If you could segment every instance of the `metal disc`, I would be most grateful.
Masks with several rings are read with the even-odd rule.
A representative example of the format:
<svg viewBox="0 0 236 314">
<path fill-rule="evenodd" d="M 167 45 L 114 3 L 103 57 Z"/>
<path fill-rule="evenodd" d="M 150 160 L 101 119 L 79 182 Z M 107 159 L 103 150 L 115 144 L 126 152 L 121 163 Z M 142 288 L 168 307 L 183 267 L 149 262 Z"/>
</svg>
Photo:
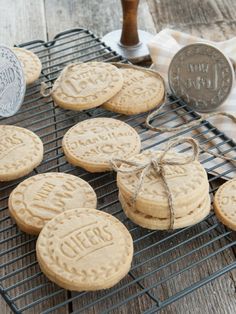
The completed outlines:
<svg viewBox="0 0 236 314">
<path fill-rule="evenodd" d="M 231 61 L 217 48 L 211 45 L 203 43 L 194 43 L 186 46 L 177 52 L 170 64 L 168 74 L 168 79 L 170 88 L 173 94 L 182 99 L 191 107 L 197 111 L 204 112 L 208 112 L 213 111 L 221 105 L 227 98 L 232 88 L 234 80 L 234 70 Z"/>
<path fill-rule="evenodd" d="M 23 70 L 20 62 L 16 56 L 11 49 L 4 46 L 0 45 L 0 116 L 7 117 L 11 116 L 17 112 L 21 106 L 24 98 L 26 85 Z"/>
<path fill-rule="evenodd" d="M 140 42 L 138 45 L 134 46 L 125 46 L 120 43 L 121 34 L 121 30 L 117 30 L 109 33 L 105 35 L 102 39 L 103 42 L 113 50 L 125 58 L 135 63 L 150 59 L 149 51 L 147 45 L 147 44 L 153 37 L 153 35 L 147 32 L 138 29 L 138 33 Z"/>
</svg>

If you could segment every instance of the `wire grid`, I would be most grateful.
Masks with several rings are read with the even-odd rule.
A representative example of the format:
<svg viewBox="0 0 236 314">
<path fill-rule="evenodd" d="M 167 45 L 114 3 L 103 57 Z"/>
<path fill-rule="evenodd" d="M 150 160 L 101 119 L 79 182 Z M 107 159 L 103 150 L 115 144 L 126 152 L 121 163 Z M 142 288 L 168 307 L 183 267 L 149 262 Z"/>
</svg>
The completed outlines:
<svg viewBox="0 0 236 314">
<path fill-rule="evenodd" d="M 235 143 L 207 121 L 176 134 L 163 135 L 146 129 L 144 125 L 146 113 L 135 116 L 122 116 L 99 108 L 80 112 L 67 111 L 56 107 L 51 99 L 40 97 L 39 90 L 41 80 L 51 85 L 63 67 L 70 62 L 95 60 L 106 61 L 125 61 L 86 29 L 75 29 L 58 34 L 53 40 L 46 43 L 40 40 L 20 45 L 35 52 L 40 57 L 43 67 L 41 77 L 36 83 L 28 88 L 23 106 L 14 117 L 1 119 L 1 124 L 13 124 L 27 128 L 37 133 L 43 139 L 45 152 L 43 162 L 29 176 L 39 173 L 54 171 L 67 172 L 81 177 L 92 185 L 98 195 L 98 208 L 112 214 L 121 220 L 128 228 L 133 238 L 135 251 L 131 270 L 127 276 L 113 288 L 104 291 L 75 293 L 67 291 L 50 282 L 41 272 L 35 256 L 35 237 L 22 233 L 8 215 L 7 200 L 10 192 L 22 179 L 7 183 L 2 183 L 0 187 L 0 239 L 1 247 L 0 256 L 1 294 L 14 313 L 123 313 L 153 313 L 236 267 L 235 259 L 227 261 L 220 256 L 223 252 L 232 256 L 235 243 L 231 232 L 220 224 L 212 213 L 202 222 L 197 225 L 174 231 L 151 231 L 138 227 L 126 218 L 118 201 L 115 174 L 111 172 L 99 174 L 92 174 L 68 164 L 65 159 L 61 147 L 61 140 L 66 131 L 77 122 L 95 116 L 110 116 L 127 122 L 137 130 L 142 140 L 142 149 L 160 149 L 168 139 L 181 135 L 192 136 L 213 151 L 230 154 L 235 157 Z M 153 122 L 154 125 L 177 126 L 186 121 L 195 120 L 199 116 L 180 100 L 172 97 L 164 109 Z M 214 193 L 221 178 L 231 178 L 235 173 L 235 165 L 202 152 L 199 158 L 209 174 L 210 194 Z M 179 146 L 178 151 L 185 151 L 189 148 Z"/>
</svg>

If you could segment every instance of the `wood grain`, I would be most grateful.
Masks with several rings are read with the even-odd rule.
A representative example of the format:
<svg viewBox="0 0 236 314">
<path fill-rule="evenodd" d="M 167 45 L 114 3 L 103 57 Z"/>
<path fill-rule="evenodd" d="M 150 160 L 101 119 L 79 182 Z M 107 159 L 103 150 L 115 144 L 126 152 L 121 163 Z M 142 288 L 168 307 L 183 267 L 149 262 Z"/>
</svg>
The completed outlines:
<svg viewBox="0 0 236 314">
<path fill-rule="evenodd" d="M 4 0 L 0 0 L 0 43 L 11 46 L 17 43 L 20 43 L 37 39 L 46 40 L 46 25 L 44 7 L 44 0 L 16 0 L 12 1 Z"/>
<path fill-rule="evenodd" d="M 57 33 L 66 29 L 79 27 L 88 28 L 97 35 L 101 37 L 108 32 L 116 29 L 120 29 L 122 24 L 122 13 L 120 1 L 114 0 L 95 1 L 91 0 L 86 1 L 82 0 L 73 0 L 69 1 L 65 0 L 45 0 L 45 8 L 47 23 L 47 31 L 50 38 L 51 38 Z M 138 26 L 142 29 L 154 33 L 156 32 L 146 1 L 140 1 L 138 13 Z"/>
</svg>

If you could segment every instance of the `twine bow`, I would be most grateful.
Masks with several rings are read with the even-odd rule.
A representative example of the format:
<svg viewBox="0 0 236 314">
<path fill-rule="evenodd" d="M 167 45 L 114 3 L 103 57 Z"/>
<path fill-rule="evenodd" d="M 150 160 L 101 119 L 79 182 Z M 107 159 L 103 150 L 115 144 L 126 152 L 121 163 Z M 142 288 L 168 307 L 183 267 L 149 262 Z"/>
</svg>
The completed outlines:
<svg viewBox="0 0 236 314">
<path fill-rule="evenodd" d="M 183 165 L 188 164 L 198 159 L 199 150 L 199 146 L 197 141 L 190 137 L 184 137 L 180 138 L 176 138 L 168 142 L 166 148 L 161 153 L 158 157 L 153 158 L 148 161 L 144 163 L 135 162 L 122 159 L 114 159 L 110 161 L 112 169 L 119 173 L 129 174 L 141 172 L 138 183 L 135 189 L 133 197 L 133 205 L 135 205 L 136 200 L 142 186 L 145 177 L 148 173 L 150 169 L 154 170 L 157 176 L 159 176 L 162 180 L 167 194 L 169 210 L 170 210 L 170 224 L 169 229 L 173 229 L 174 225 L 175 215 L 175 211 L 173 201 L 173 197 L 166 177 L 165 170 L 165 165 Z M 172 159 L 167 159 L 166 155 L 171 149 L 179 144 L 183 144 L 184 143 L 189 143 L 192 149 L 192 154 L 185 155 L 181 160 L 175 160 L 172 156 Z M 122 169 L 118 164 L 122 165 L 124 164 L 133 167 L 130 169 Z"/>
</svg>

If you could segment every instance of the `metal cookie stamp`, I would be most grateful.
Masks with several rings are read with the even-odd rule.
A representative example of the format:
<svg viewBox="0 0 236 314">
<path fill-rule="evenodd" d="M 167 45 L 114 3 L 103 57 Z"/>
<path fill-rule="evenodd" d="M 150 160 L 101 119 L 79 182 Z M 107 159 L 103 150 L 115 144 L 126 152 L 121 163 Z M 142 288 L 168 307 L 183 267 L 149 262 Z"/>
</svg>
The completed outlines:
<svg viewBox="0 0 236 314">
<path fill-rule="evenodd" d="M 1 45 L 0 48 L 0 116 L 7 117 L 11 116 L 17 112 L 21 106 L 24 98 L 25 92 L 25 85 L 26 87 L 25 80 L 23 70 L 20 62 L 16 56 L 12 51 L 12 50 L 6 47 Z"/>
<path fill-rule="evenodd" d="M 168 76 L 169 85 L 172 93 L 176 96 L 182 99 L 191 107 L 197 111 L 204 112 L 214 111 L 217 108 L 226 100 L 231 91 L 234 79 L 234 71 L 231 61 L 217 48 L 211 45 L 203 43 L 195 43 L 184 47 L 176 53 L 171 62 L 169 67 Z"/>
</svg>

